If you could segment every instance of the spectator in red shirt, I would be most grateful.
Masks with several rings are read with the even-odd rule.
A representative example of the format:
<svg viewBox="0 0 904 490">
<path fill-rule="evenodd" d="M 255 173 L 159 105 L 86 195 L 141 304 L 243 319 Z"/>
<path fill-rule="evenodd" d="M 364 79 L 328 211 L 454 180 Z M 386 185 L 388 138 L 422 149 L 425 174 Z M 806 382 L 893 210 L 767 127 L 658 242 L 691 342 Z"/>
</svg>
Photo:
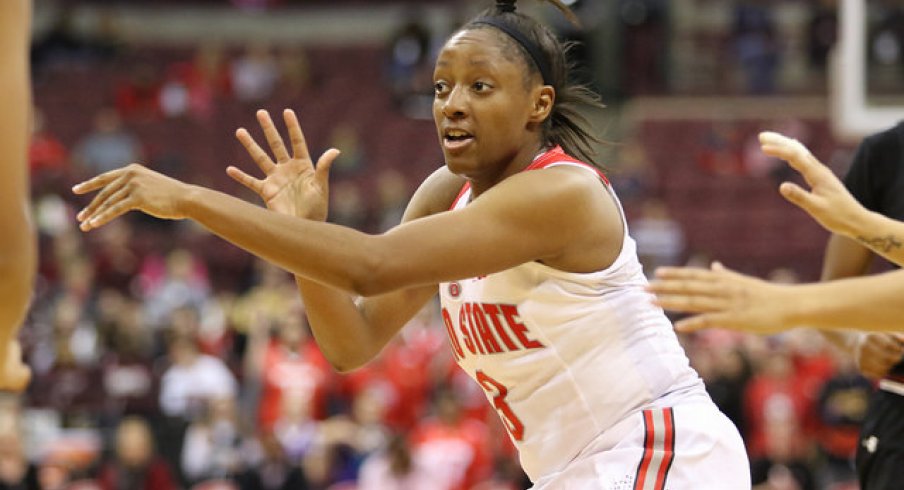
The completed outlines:
<svg viewBox="0 0 904 490">
<path fill-rule="evenodd" d="M 63 177 L 68 170 L 69 164 L 68 150 L 58 138 L 45 128 L 43 111 L 35 107 L 33 114 L 33 128 L 28 150 L 29 166 L 34 186 L 39 189 L 44 188 L 45 182 Z"/>
<path fill-rule="evenodd" d="M 118 114 L 124 118 L 131 119 L 143 119 L 154 120 L 159 118 L 160 114 L 159 100 L 160 90 L 159 76 L 152 65 L 146 63 L 133 66 L 124 81 L 120 81 L 115 90 L 115 104 Z"/>
<path fill-rule="evenodd" d="M 165 116 L 172 118 L 186 116 L 202 121 L 208 120 L 215 114 L 217 99 L 230 95 L 232 90 L 229 70 L 224 61 L 224 52 L 222 46 L 216 43 L 205 43 L 198 48 L 193 60 L 176 62 L 166 68 L 166 78 L 160 90 L 160 109 Z"/>
<path fill-rule="evenodd" d="M 488 430 L 482 422 L 462 417 L 461 408 L 453 391 L 441 388 L 436 395 L 434 403 L 436 417 L 424 422 L 412 435 L 412 452 L 415 463 L 421 470 L 433 476 L 433 490 L 468 490 L 489 476 L 491 465 L 490 456 L 485 449 L 489 446 Z"/>
<path fill-rule="evenodd" d="M 260 402 L 258 406 L 258 420 L 262 430 L 270 431 L 279 417 L 283 397 L 288 391 L 302 399 L 310 400 L 311 405 L 308 411 L 315 419 L 321 419 L 325 414 L 324 401 L 327 382 L 331 375 L 328 365 L 317 347 L 308 337 L 300 314 L 293 314 L 284 318 L 277 327 L 277 338 L 270 341 L 268 324 L 252 326 L 252 337 L 247 360 L 250 379 L 257 379 L 261 386 Z"/>
<path fill-rule="evenodd" d="M 774 347 L 765 357 L 747 386 L 745 393 L 745 418 L 748 424 L 747 439 L 748 452 L 753 460 L 765 455 L 770 444 L 768 427 L 781 423 L 795 428 L 799 431 L 789 439 L 795 446 L 791 451 L 797 451 L 809 442 L 802 431 L 806 424 L 806 420 L 812 407 L 806 394 L 802 393 L 794 375 L 792 360 L 785 349 L 781 347 Z"/>
</svg>

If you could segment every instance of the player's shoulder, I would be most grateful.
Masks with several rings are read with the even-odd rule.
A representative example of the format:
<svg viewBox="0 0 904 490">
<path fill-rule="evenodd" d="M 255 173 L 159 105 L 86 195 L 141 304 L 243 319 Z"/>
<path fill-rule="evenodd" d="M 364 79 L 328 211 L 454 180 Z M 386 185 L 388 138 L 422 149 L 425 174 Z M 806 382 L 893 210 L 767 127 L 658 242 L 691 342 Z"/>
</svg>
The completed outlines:
<svg viewBox="0 0 904 490">
<path fill-rule="evenodd" d="M 866 206 L 874 209 L 870 202 L 870 195 L 879 189 L 895 182 L 903 175 L 904 167 L 900 163 L 904 157 L 904 120 L 894 126 L 869 135 L 862 140 L 846 173 L 844 181 L 846 187 Z"/>
<path fill-rule="evenodd" d="M 865 138 L 862 145 L 868 149 L 870 157 L 868 162 L 863 162 L 869 164 L 880 164 L 887 161 L 896 163 L 899 162 L 904 154 L 904 121 L 901 121 L 895 126 L 873 134 Z"/>
<path fill-rule="evenodd" d="M 884 133 L 890 133 L 889 138 L 893 134 L 895 138 L 899 139 L 904 139 L 904 120 L 901 120 L 894 126 L 883 132 Z"/>
<path fill-rule="evenodd" d="M 529 198 L 534 201 L 548 205 L 558 202 L 570 207 L 580 203 L 587 203 L 589 199 L 605 195 L 603 184 L 608 183 L 593 167 L 576 161 L 565 160 L 540 167 L 530 168 L 508 178 L 498 187 L 512 194 Z"/>
<path fill-rule="evenodd" d="M 593 188 L 598 190 L 600 181 L 608 185 L 609 181 L 602 169 L 596 165 L 571 155 L 560 146 L 556 146 L 538 157 L 534 161 L 526 170 L 545 170 L 547 176 L 552 175 L 550 172 L 560 173 L 564 175 L 570 175 L 578 176 L 579 181 L 592 182 Z"/>
<path fill-rule="evenodd" d="M 411 200 L 405 214 L 405 221 L 446 211 L 450 209 L 453 203 L 462 190 L 466 182 L 465 178 L 453 173 L 445 166 L 441 166 L 425 179 L 418 188 Z"/>
</svg>

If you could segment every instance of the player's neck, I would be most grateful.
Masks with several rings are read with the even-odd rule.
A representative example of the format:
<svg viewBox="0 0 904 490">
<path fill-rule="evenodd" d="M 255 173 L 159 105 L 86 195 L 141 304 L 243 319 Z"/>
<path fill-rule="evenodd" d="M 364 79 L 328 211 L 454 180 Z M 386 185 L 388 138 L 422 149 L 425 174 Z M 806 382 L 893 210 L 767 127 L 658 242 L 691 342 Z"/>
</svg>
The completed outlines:
<svg viewBox="0 0 904 490">
<path fill-rule="evenodd" d="M 501 167 L 501 171 L 495 174 L 481 178 L 475 178 L 470 180 L 472 190 L 471 193 L 471 199 L 475 198 L 512 175 L 519 173 L 529 166 L 540 156 L 549 150 L 545 145 L 539 142 L 535 145 L 531 145 L 523 147 L 512 157 L 508 163 Z"/>
</svg>

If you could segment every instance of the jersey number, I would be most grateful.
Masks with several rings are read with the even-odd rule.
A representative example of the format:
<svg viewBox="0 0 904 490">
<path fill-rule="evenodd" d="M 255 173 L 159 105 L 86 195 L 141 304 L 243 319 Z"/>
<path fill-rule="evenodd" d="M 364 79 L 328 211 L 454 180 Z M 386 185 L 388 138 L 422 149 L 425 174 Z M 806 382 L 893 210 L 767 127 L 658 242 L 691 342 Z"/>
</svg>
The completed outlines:
<svg viewBox="0 0 904 490">
<path fill-rule="evenodd" d="M 507 429 L 513 438 L 517 441 L 522 441 L 524 433 L 524 426 L 520 419 L 516 416 L 511 407 L 505 400 L 508 390 L 504 385 L 486 375 L 483 371 L 476 371 L 476 378 L 483 388 L 489 393 L 493 395 L 493 403 L 495 408 L 502 418 Z"/>
</svg>

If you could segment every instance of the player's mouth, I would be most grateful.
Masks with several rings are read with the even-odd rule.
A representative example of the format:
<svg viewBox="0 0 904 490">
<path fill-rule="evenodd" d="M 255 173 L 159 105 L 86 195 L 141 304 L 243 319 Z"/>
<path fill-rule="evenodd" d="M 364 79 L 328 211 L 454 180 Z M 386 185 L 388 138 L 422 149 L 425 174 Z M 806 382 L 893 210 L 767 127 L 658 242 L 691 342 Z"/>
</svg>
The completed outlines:
<svg viewBox="0 0 904 490">
<path fill-rule="evenodd" d="M 443 146 L 446 151 L 453 154 L 459 153 L 465 150 L 474 140 L 474 136 L 467 131 L 460 129 L 450 129 L 445 130 L 443 134 Z"/>
</svg>

